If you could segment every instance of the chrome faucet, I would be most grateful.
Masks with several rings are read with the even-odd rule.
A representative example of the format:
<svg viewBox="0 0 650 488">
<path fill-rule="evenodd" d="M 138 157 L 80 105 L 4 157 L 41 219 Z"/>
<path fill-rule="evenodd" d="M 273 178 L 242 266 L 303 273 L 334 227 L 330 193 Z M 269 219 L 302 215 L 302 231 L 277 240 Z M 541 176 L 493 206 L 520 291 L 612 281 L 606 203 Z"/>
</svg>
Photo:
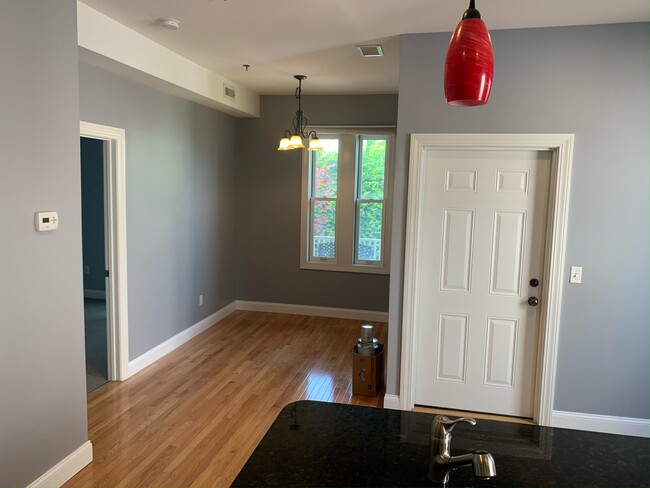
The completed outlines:
<svg viewBox="0 0 650 488">
<path fill-rule="evenodd" d="M 452 420 L 445 416 L 438 415 L 434 419 L 431 430 L 430 445 L 429 479 L 438 484 L 444 485 L 448 483 L 450 471 L 460 467 L 472 465 L 475 477 L 490 478 L 496 476 L 496 469 L 494 460 L 490 452 L 478 450 L 472 453 L 456 456 L 451 456 L 451 432 L 457 423 L 465 422 L 475 426 L 476 422 L 473 418 L 459 418 Z"/>
</svg>

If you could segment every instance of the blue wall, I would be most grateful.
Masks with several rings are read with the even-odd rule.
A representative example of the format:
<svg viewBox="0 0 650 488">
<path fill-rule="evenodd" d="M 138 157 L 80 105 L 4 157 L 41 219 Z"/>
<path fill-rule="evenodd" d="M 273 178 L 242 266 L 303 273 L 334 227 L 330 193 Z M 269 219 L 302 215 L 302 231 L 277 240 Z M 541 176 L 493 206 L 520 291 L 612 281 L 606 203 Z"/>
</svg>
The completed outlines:
<svg viewBox="0 0 650 488">
<path fill-rule="evenodd" d="M 76 32 L 76 0 L 1 0 L 0 5 L 0 108 L 0 146 L 2 153 L 0 168 L 0 377 L 0 487 L 27 486 L 67 456 L 86 444 L 88 439 L 84 352 L 80 187 L 78 88 L 78 50 Z M 59 227 L 57 231 L 35 232 L 34 212 L 51 210 L 59 212 Z"/>
<path fill-rule="evenodd" d="M 445 104 L 443 85 L 444 60 L 450 33 L 402 35 L 400 76 L 396 179 L 390 307 L 388 393 L 399 392 L 402 279 L 408 161 L 408 136 L 412 133 L 575 133 L 575 140 L 565 275 L 570 265 L 583 266 L 583 284 L 564 286 L 562 301 L 555 397 L 555 410 L 648 419 L 650 415 L 648 392 L 650 380 L 649 347 L 650 342 L 648 237 L 649 193 L 649 27 L 648 23 L 494 31 L 495 75 L 492 96 L 487 106 L 471 108 L 452 107 Z"/>
<path fill-rule="evenodd" d="M 128 80 L 97 67 L 81 63 L 79 67 L 81 120 L 125 129 L 128 287 L 129 355 L 132 360 L 236 300 L 234 199 L 235 193 L 235 121 L 233 117 Z M 204 296 L 204 306 L 199 306 L 199 294 Z"/>
<path fill-rule="evenodd" d="M 262 96 L 261 101 L 261 117 L 257 119 L 238 119 L 237 142 L 237 204 L 234 210 L 237 216 L 237 299 L 244 300 L 380 311 L 388 310 L 389 275 L 351 273 L 300 269 L 302 155 L 301 151 L 277 151 L 277 145 L 284 129 L 295 115 L 296 99 L 292 96 Z M 303 96 L 303 108 L 308 115 L 311 125 L 395 125 L 397 120 L 397 95 L 364 95 L 358 96 Z"/>
<path fill-rule="evenodd" d="M 104 218 L 104 168 L 103 141 L 95 139 L 82 137 L 80 145 L 81 153 L 82 208 L 83 259 L 84 271 L 84 290 L 105 292 L 105 241 Z M 86 269 L 90 270 L 87 274 Z"/>
</svg>

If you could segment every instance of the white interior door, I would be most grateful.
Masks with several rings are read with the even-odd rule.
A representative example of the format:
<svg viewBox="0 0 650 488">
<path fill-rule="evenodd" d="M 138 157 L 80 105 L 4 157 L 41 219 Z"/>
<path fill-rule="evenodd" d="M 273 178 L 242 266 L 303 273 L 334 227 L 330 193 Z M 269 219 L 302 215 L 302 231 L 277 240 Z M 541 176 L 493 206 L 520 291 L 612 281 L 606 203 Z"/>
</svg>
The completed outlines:
<svg viewBox="0 0 650 488">
<path fill-rule="evenodd" d="M 542 276 L 549 183 L 552 155 L 551 151 L 515 150 L 436 149 L 425 152 L 424 169 L 423 217 L 416 263 L 418 276 L 415 288 L 416 320 L 414 324 L 415 354 L 415 404 L 526 417 L 532 417 L 540 307 L 528 304 L 529 297 L 543 298 L 544 277 Z M 539 286 L 531 286 L 531 279 L 539 280 Z"/>
</svg>

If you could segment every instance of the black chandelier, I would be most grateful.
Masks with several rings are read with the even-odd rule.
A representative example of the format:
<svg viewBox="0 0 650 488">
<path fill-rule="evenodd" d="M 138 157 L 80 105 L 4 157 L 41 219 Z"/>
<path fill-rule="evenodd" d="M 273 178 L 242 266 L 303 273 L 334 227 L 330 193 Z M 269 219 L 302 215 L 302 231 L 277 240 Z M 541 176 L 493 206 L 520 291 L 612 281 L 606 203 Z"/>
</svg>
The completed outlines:
<svg viewBox="0 0 650 488">
<path fill-rule="evenodd" d="M 279 145 L 278 150 L 290 150 L 305 147 L 305 141 L 309 140 L 308 150 L 314 151 L 323 149 L 322 145 L 319 140 L 315 131 L 307 131 L 308 120 L 304 115 L 301 106 L 301 83 L 307 77 L 304 75 L 294 75 L 294 78 L 298 80 L 298 86 L 295 92 L 295 96 L 298 100 L 298 110 L 293 120 L 293 132 L 285 130 L 284 136 L 281 140 Z"/>
</svg>

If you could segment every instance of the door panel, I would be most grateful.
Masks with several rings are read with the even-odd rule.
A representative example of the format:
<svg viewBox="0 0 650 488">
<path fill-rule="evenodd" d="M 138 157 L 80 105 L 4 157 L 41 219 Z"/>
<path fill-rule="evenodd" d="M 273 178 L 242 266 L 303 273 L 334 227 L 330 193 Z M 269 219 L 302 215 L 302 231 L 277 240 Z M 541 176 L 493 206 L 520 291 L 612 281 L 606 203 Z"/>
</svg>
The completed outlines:
<svg viewBox="0 0 650 488">
<path fill-rule="evenodd" d="M 451 381 L 464 382 L 465 378 L 467 339 L 467 327 L 468 317 L 460 315 L 440 314 L 438 346 L 438 379 Z"/>
<path fill-rule="evenodd" d="M 415 404 L 531 417 L 539 321 L 538 308 L 528 306 L 529 280 L 536 277 L 541 283 L 534 294 L 542 297 L 544 282 L 542 271 L 551 153 L 544 151 L 512 150 L 431 150 L 426 153 L 423 175 L 426 189 L 423 198 L 424 219 L 417 261 L 419 280 L 416 288 L 417 320 L 414 326 L 416 344 L 415 359 Z"/>
<path fill-rule="evenodd" d="M 526 213 L 521 211 L 496 210 L 494 216 L 493 242 L 491 252 L 491 262 L 490 295 L 519 296 L 520 292 L 525 225 L 526 221 Z"/>
<path fill-rule="evenodd" d="M 444 223 L 442 241 L 443 248 L 442 265 L 442 278 L 441 289 L 445 291 L 469 292 L 469 287 L 471 271 L 471 261 L 472 241 L 474 225 L 474 210 L 464 210 L 444 209 Z"/>
<path fill-rule="evenodd" d="M 484 385 L 513 387 L 514 371 L 516 359 L 516 340 L 518 324 L 518 320 L 514 319 L 501 319 L 490 317 L 488 319 L 487 338 L 485 355 L 486 359 Z"/>
</svg>

